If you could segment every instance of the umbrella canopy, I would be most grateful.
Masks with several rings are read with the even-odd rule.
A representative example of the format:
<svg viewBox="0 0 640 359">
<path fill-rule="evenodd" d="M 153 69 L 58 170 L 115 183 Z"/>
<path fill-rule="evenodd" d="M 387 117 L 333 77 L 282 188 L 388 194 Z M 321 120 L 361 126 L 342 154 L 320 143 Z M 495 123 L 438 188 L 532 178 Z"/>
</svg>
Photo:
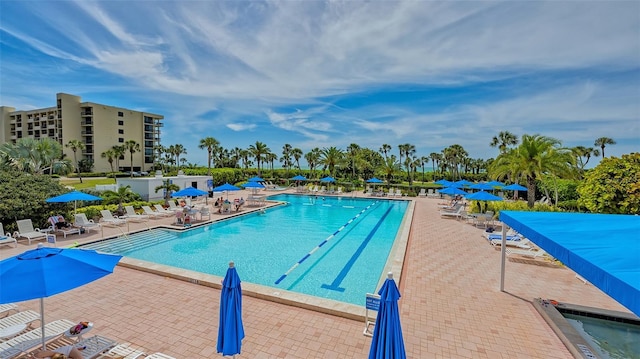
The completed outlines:
<svg viewBox="0 0 640 359">
<path fill-rule="evenodd" d="M 192 187 L 187 187 L 172 194 L 172 197 L 178 197 L 195 196 L 199 196 L 206 195 L 209 193 L 208 192 Z"/>
<path fill-rule="evenodd" d="M 329 176 L 326 177 L 321 179 L 320 181 L 323 182 L 335 182 L 335 179 L 333 177 Z"/>
<path fill-rule="evenodd" d="M 41 314 L 42 340 L 43 348 L 45 347 L 44 336 L 44 303 L 43 298 L 67 291 L 89 283 L 112 273 L 114 268 L 122 256 L 116 255 L 99 253 L 93 250 L 52 248 L 44 247 L 41 242 L 36 249 L 29 250 L 21 254 L 0 261 L 0 304 L 36 299 L 41 299 Z"/>
<path fill-rule="evenodd" d="M 222 185 L 214 188 L 213 190 L 214 192 L 233 191 L 237 191 L 241 189 L 237 187 L 228 183 L 226 183 Z M 249 181 L 252 182 L 256 182 L 254 181 Z"/>
<path fill-rule="evenodd" d="M 462 180 L 460 180 L 453 183 L 460 186 L 466 186 L 471 185 L 474 183 L 464 179 Z"/>
<path fill-rule="evenodd" d="M 46 199 L 45 201 L 49 203 L 67 203 L 73 201 L 74 203 L 74 215 L 77 207 L 77 201 L 99 201 L 103 199 L 93 195 L 78 191 L 73 191 L 61 195 Z"/>
<path fill-rule="evenodd" d="M 391 273 L 389 273 L 388 277 L 378 293 L 380 296 L 380 304 L 378 312 L 368 359 L 401 359 L 406 358 L 399 313 L 397 301 L 401 296 Z"/>
<path fill-rule="evenodd" d="M 484 191 L 480 191 L 475 193 L 467 195 L 466 198 L 467 200 L 488 201 L 500 201 L 504 200 L 500 197 Z"/>
<path fill-rule="evenodd" d="M 242 320 L 242 298 L 241 281 L 234 266 L 234 262 L 230 262 L 228 269 L 222 283 L 220 303 L 219 324 L 218 332 L 217 351 L 223 355 L 231 355 L 240 354 L 242 341 L 245 335 Z"/>
<path fill-rule="evenodd" d="M 505 184 L 499 181 L 493 180 L 486 183 L 494 187 L 501 187 L 505 186 Z"/>
<path fill-rule="evenodd" d="M 366 181 L 368 183 L 381 183 L 385 182 L 377 178 L 374 177 Z"/>
<path fill-rule="evenodd" d="M 521 185 L 517 184 L 513 184 L 503 187 L 504 190 L 527 191 L 527 188 Z"/>
<path fill-rule="evenodd" d="M 468 187 L 472 189 L 487 190 L 492 190 L 494 189 L 493 185 L 492 185 L 488 183 L 478 183 L 470 186 Z"/>
<path fill-rule="evenodd" d="M 265 186 L 260 183 L 251 181 L 246 183 L 241 187 L 248 188 L 265 188 L 263 187 Z"/>
<path fill-rule="evenodd" d="M 446 187 L 446 188 L 438 190 L 439 193 L 449 195 L 467 195 L 468 193 L 456 187 Z"/>
<path fill-rule="evenodd" d="M 304 176 L 300 175 L 297 175 L 291 178 L 292 180 L 301 181 L 305 181 L 308 179 Z"/>
<path fill-rule="evenodd" d="M 441 180 L 436 181 L 433 183 L 441 185 L 445 187 L 451 186 L 450 185 L 454 182 L 451 182 L 445 179 L 441 179 Z"/>
<path fill-rule="evenodd" d="M 265 180 L 258 176 L 254 176 L 256 177 L 253 177 L 249 179 L 248 178 L 248 182 L 265 182 L 263 181 Z"/>
</svg>

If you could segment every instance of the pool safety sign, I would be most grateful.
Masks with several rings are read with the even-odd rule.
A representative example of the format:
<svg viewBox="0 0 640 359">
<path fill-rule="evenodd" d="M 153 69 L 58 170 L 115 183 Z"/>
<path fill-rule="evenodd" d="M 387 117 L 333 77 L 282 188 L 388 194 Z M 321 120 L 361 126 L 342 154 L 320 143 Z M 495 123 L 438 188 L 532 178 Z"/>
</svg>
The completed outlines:
<svg viewBox="0 0 640 359">
<path fill-rule="evenodd" d="M 363 333 L 363 335 L 372 337 L 373 333 L 373 329 L 372 329 L 376 322 L 377 313 L 371 317 L 369 311 L 378 311 L 380 303 L 380 297 L 379 295 L 367 293 L 366 296 L 366 302 L 365 307 L 366 305 L 365 318 L 365 327 Z"/>
</svg>

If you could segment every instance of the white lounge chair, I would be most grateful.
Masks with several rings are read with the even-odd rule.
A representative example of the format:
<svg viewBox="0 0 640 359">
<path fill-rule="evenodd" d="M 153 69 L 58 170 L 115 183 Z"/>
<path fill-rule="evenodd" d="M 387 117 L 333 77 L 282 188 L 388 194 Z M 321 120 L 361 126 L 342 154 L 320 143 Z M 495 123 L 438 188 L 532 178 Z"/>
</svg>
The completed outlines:
<svg viewBox="0 0 640 359">
<path fill-rule="evenodd" d="M 23 220 L 19 220 L 16 222 L 18 227 L 18 231 L 16 235 L 18 239 L 21 238 L 27 238 L 30 245 L 32 240 L 46 240 L 46 233 L 42 232 L 38 228 L 34 229 L 31 219 L 25 219 Z"/>
<path fill-rule="evenodd" d="M 145 357 L 145 359 L 176 359 L 176 358 L 163 353 L 157 352 L 155 353 L 154 353 Z"/>
<path fill-rule="evenodd" d="M 183 208 L 178 207 L 175 202 L 174 200 L 169 200 L 168 203 L 169 209 L 173 211 L 174 210 L 180 210 Z"/>
<path fill-rule="evenodd" d="M 49 217 L 48 222 L 51 223 L 50 231 L 56 233 L 62 233 L 64 237 L 65 238 L 66 238 L 68 234 L 80 234 L 81 232 L 80 228 L 76 227 L 63 227 L 59 228 L 55 225 L 60 222 L 60 219 L 56 216 L 53 216 Z"/>
<path fill-rule="evenodd" d="M 419 197 L 424 197 L 426 196 L 426 192 L 425 188 L 421 188 L 420 192 L 418 194 Z"/>
<path fill-rule="evenodd" d="M 106 210 L 101 210 L 100 212 L 102 216 L 102 223 L 112 225 L 118 226 L 119 225 L 126 224 L 126 220 L 125 219 L 117 218 L 113 217 L 112 213 L 110 211 Z"/>
<path fill-rule="evenodd" d="M 449 217 L 453 217 L 457 219 L 458 219 L 462 218 L 464 214 L 463 213 L 464 208 L 463 206 L 459 206 L 456 211 L 447 211 L 441 210 L 440 213 L 441 217 L 445 217 L 443 218 Z"/>
<path fill-rule="evenodd" d="M 131 343 L 122 343 L 115 346 L 108 350 L 106 354 L 110 356 L 125 359 L 134 359 L 146 356 L 145 352 L 140 349 L 132 347 Z"/>
<path fill-rule="evenodd" d="M 16 239 L 12 237 L 10 233 L 5 234 L 2 223 L 0 221 L 0 245 L 9 245 L 13 244 L 15 248 L 16 246 L 17 248 L 17 243 Z"/>
<path fill-rule="evenodd" d="M 155 204 L 154 207 L 156 209 L 156 213 L 157 213 L 164 216 L 170 216 L 174 215 L 174 211 L 168 210 L 164 208 L 159 204 Z M 147 206 L 143 206 L 143 210 L 145 207 L 149 207 Z M 146 214 L 146 209 L 145 212 Z"/>
<path fill-rule="evenodd" d="M 82 228 L 86 230 L 93 230 L 91 229 L 97 230 L 101 228 L 100 224 L 96 222 L 95 224 L 93 220 L 88 220 L 85 213 L 80 213 L 75 215 L 75 226 Z"/>
<path fill-rule="evenodd" d="M 123 217 L 134 222 L 142 222 L 150 220 L 148 215 L 141 214 L 137 214 L 133 206 L 125 206 L 126 215 Z"/>
<path fill-rule="evenodd" d="M 518 255 L 528 257 L 535 258 L 543 256 L 547 254 L 544 250 L 532 248 L 528 249 L 510 248 L 506 248 L 505 251 L 507 256 L 516 255 Z"/>
<path fill-rule="evenodd" d="M 18 325 L 27 325 L 27 329 L 30 325 L 30 324 L 36 321 L 39 321 L 41 317 L 40 314 L 32 310 L 25 310 L 27 311 L 22 311 L 8 316 L 0 319 L 0 330 L 10 327 Z"/>
<path fill-rule="evenodd" d="M 0 359 L 10 359 L 41 344 L 42 340 L 42 333 L 41 328 L 36 328 L 0 343 Z M 66 319 L 63 319 L 45 324 L 44 331 L 45 342 L 49 341 L 63 334 L 71 327 L 76 324 Z"/>
<path fill-rule="evenodd" d="M 200 219 L 202 220 L 204 219 L 204 215 L 205 216 L 209 217 L 206 219 L 210 220 L 211 218 L 211 214 L 208 206 L 202 206 L 199 211 L 200 215 Z"/>
<path fill-rule="evenodd" d="M 4 316 L 8 315 L 9 312 L 13 311 L 18 312 L 17 305 L 13 303 L 8 303 L 4 304 L 0 304 L 0 315 Z"/>
</svg>

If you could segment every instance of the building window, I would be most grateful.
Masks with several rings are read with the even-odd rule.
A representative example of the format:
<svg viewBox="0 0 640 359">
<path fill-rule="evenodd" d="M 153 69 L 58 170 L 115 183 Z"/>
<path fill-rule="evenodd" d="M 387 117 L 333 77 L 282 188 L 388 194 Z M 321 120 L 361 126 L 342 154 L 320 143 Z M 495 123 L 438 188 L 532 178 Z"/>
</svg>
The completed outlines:
<svg viewBox="0 0 640 359">
<path fill-rule="evenodd" d="M 119 138 L 118 141 L 120 143 L 124 143 L 124 138 Z"/>
<path fill-rule="evenodd" d="M 124 126 L 124 121 L 122 120 L 118 120 L 118 125 L 122 126 L 123 124 Z"/>
<path fill-rule="evenodd" d="M 118 129 L 118 133 L 120 134 L 124 134 L 124 129 Z"/>
<path fill-rule="evenodd" d="M 118 113 L 118 117 L 123 117 L 124 116 L 123 112 L 119 111 Z"/>
</svg>

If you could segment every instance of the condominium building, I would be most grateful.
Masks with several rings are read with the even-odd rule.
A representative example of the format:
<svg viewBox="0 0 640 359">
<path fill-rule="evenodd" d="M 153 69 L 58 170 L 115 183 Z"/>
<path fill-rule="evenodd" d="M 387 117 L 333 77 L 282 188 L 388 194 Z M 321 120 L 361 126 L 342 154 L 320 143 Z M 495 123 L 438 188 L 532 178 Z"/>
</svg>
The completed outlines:
<svg viewBox="0 0 640 359">
<path fill-rule="evenodd" d="M 132 140 L 139 144 L 141 151 L 133 154 L 133 171 L 149 171 L 153 169 L 154 161 L 154 147 L 160 145 L 160 138 L 163 116 L 144 112 L 89 102 L 82 102 L 80 97 L 58 92 L 56 106 L 52 107 L 25 111 L 5 106 L 0 107 L 0 143 L 9 142 L 15 143 L 19 138 L 52 138 L 60 143 L 67 158 L 73 158 L 73 150 L 64 146 L 72 140 L 78 140 L 85 145 L 84 151 L 76 153 L 77 160 L 86 159 L 94 162 L 93 172 L 110 172 L 111 167 L 107 159 L 100 157 L 102 153 L 118 145 L 122 145 L 127 141 Z M 128 171 L 131 164 L 129 151 L 119 159 L 119 170 Z"/>
</svg>

